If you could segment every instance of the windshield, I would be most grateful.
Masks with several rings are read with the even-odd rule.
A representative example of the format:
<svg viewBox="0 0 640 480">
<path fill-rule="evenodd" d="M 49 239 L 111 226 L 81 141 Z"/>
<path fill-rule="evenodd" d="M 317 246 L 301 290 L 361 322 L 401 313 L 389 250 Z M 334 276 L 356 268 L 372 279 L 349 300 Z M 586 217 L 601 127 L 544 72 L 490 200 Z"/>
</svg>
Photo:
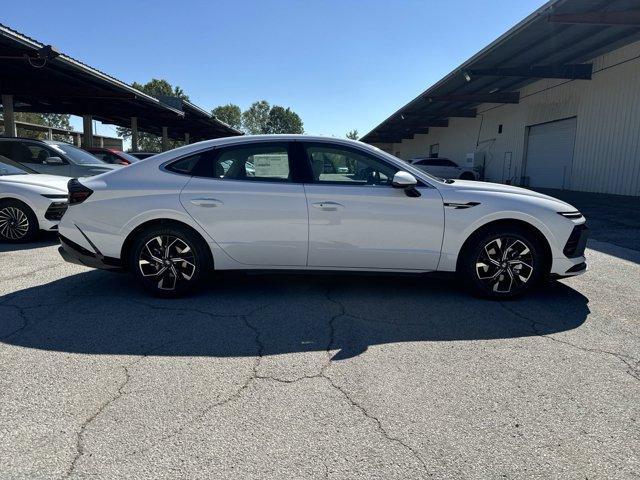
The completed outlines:
<svg viewBox="0 0 640 480">
<path fill-rule="evenodd" d="M 96 157 L 85 151 L 71 145 L 64 143 L 55 143 L 50 145 L 53 149 L 62 153 L 74 163 L 82 165 L 105 165 L 105 163 Z"/>
<path fill-rule="evenodd" d="M 0 176 L 14 175 L 33 174 L 37 173 L 37 172 L 29 168 L 0 155 Z"/>
<path fill-rule="evenodd" d="M 135 163 L 141 160 L 132 155 L 122 151 L 119 151 L 118 154 L 121 157 L 127 160 L 131 163 Z"/>
</svg>

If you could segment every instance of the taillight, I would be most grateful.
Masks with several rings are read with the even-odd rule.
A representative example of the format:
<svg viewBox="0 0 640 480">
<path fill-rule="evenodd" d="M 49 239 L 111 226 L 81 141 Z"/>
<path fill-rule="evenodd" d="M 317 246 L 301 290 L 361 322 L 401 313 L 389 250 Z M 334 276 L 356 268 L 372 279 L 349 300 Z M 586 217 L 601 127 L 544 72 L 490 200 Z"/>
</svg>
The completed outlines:
<svg viewBox="0 0 640 480">
<path fill-rule="evenodd" d="M 68 198 L 68 204 L 71 205 L 82 203 L 84 201 L 93 193 L 93 190 L 83 185 L 76 179 L 71 179 L 68 183 L 68 189 L 69 193 Z"/>
<path fill-rule="evenodd" d="M 124 165 L 129 165 L 130 163 L 129 161 L 124 159 L 120 159 L 119 162 L 119 164 Z"/>
</svg>

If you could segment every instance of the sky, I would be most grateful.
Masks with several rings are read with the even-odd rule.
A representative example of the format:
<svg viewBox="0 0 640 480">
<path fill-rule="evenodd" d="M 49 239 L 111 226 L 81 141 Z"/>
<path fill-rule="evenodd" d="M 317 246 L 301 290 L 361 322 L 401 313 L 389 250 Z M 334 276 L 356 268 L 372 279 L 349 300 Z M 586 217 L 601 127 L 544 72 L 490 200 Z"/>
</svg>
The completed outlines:
<svg viewBox="0 0 640 480">
<path fill-rule="evenodd" d="M 5 2 L 0 13 L 0 22 L 45 44 L 52 44 L 62 52 L 128 83 L 163 78 L 183 89 L 194 103 L 208 111 L 219 105 L 234 103 L 245 109 L 254 101 L 264 99 L 273 104 L 289 107 L 301 116 L 306 133 L 341 137 L 354 128 L 363 136 L 394 112 L 546 2 L 542 0 L 367 0 L 244 0 L 120 1 L 33 0 L 28 2 Z M 115 135 L 115 128 L 105 126 L 98 129 L 100 134 Z M 72 125 L 81 129 L 81 122 L 76 118 Z"/>
</svg>

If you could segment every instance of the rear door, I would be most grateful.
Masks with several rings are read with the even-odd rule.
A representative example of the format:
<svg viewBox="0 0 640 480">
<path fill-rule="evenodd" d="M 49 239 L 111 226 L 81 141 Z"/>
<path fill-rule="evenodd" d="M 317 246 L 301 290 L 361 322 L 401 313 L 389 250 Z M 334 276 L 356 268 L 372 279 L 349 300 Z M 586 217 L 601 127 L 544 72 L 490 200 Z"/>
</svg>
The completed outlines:
<svg viewBox="0 0 640 480">
<path fill-rule="evenodd" d="M 305 149 L 312 172 L 312 181 L 305 184 L 309 213 L 309 267 L 408 270 L 436 270 L 439 259 L 443 235 L 444 221 L 443 201 L 437 189 L 424 185 L 418 187 L 420 197 L 409 197 L 403 189 L 394 188 L 391 184 L 392 176 L 400 169 L 381 158 L 358 149 L 338 144 L 305 142 Z M 335 173 L 327 173 L 326 162 L 333 164 Z"/>
<path fill-rule="evenodd" d="M 307 208 L 303 184 L 298 181 L 289 142 L 258 142 L 216 149 L 208 152 L 199 160 L 195 175 L 181 192 L 181 202 L 190 215 L 199 223 L 231 258 L 244 265 L 260 267 L 276 266 L 281 267 L 300 267 L 306 265 L 308 246 L 308 221 Z"/>
</svg>

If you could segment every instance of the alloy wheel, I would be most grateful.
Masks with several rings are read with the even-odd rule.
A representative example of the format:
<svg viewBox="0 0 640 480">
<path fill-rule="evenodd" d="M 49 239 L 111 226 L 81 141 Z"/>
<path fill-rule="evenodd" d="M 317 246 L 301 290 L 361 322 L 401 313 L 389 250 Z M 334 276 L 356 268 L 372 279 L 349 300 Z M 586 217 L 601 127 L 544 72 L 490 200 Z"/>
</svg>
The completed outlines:
<svg viewBox="0 0 640 480">
<path fill-rule="evenodd" d="M 488 242 L 478 256 L 475 266 L 478 279 L 484 284 L 487 289 L 496 293 L 507 294 L 524 287 L 532 277 L 534 270 L 534 263 L 532 251 L 522 240 L 511 237 L 498 237 Z"/>
<path fill-rule="evenodd" d="M 10 206 L 0 209 L 0 236 L 1 236 L 9 240 L 19 240 L 26 236 L 29 230 L 29 221 L 25 212 L 18 208 L 11 206 Z"/>
<path fill-rule="evenodd" d="M 140 253 L 138 261 L 139 269 L 143 277 L 154 284 L 159 290 L 170 291 L 175 290 L 180 282 L 187 282 L 191 280 L 196 272 L 195 257 L 191 248 L 185 241 L 178 237 L 170 235 L 159 235 L 146 242 Z"/>
</svg>

